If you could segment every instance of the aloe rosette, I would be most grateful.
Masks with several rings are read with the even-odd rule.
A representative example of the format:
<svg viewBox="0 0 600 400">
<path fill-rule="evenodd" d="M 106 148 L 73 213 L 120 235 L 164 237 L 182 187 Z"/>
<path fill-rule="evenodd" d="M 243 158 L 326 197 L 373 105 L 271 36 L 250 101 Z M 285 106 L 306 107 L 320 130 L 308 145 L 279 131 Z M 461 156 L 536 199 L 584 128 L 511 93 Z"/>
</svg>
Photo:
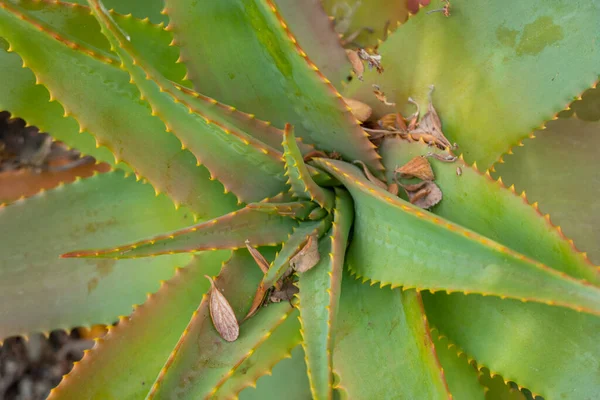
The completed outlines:
<svg viewBox="0 0 600 400">
<path fill-rule="evenodd" d="M 600 259 L 594 148 L 600 128 L 578 98 L 585 90 L 595 86 L 600 72 L 600 2 L 451 0 L 441 12 L 410 14 L 402 1 L 378 1 L 373 14 L 352 6 L 354 18 L 342 28 L 338 14 L 349 7 L 343 1 L 240 0 L 212 1 L 181 0 L 79 3 L 37 0 L 0 0 L 0 70 L 5 79 L 0 88 L 0 106 L 65 143 L 110 165 L 110 169 L 21 199 L 7 193 L 0 211 L 2 257 L 0 264 L 0 338 L 96 324 L 110 325 L 108 331 L 50 394 L 50 399 L 275 398 L 423 398 L 479 399 L 522 395 L 520 387 L 547 398 L 594 399 L 599 393 L 600 270 L 562 233 L 575 238 L 596 262 Z M 372 129 L 356 119 L 349 98 L 372 110 L 372 121 L 398 111 L 408 116 L 416 105 L 439 118 L 448 141 L 459 148 L 441 148 L 425 136 L 391 131 L 376 139 Z M 397 169 L 416 158 L 429 160 L 442 201 L 425 209 L 398 190 Z M 381 58 L 384 72 L 367 68 L 362 79 L 348 79 L 352 66 L 334 28 L 334 23 L 348 46 L 378 46 L 367 53 Z M 211 300 L 211 285 L 210 276 L 239 323 L 239 334 L 224 340 Z M 373 33 L 355 32 L 366 24 L 377 26 Z M 499 383 L 481 371 L 503 377 Z M 562 111 L 575 101 L 571 115 Z"/>
</svg>

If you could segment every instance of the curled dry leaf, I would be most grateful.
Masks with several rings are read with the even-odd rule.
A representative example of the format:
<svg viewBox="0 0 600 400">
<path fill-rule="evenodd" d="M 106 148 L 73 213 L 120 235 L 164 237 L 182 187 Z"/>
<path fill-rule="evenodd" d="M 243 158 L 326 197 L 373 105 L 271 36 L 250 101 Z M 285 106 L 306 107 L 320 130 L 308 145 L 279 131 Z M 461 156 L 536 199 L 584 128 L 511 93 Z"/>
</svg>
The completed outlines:
<svg viewBox="0 0 600 400">
<path fill-rule="evenodd" d="M 383 73 L 384 69 L 382 65 L 381 64 L 381 55 L 373 54 L 369 54 L 366 50 L 362 49 L 358 49 L 358 56 L 363 60 L 367 62 L 370 69 L 374 68 L 376 69 L 378 73 Z"/>
<path fill-rule="evenodd" d="M 245 243 L 248 250 L 259 267 L 265 274 L 267 273 L 269 268 L 269 264 L 261 253 L 256 249 L 251 246 L 249 240 L 246 240 Z"/>
<path fill-rule="evenodd" d="M 261 283 L 257 289 L 255 296 L 251 305 L 250 309 L 244 319 L 244 321 L 248 319 L 254 315 L 261 306 L 263 304 L 266 293 L 268 289 Z"/>
<path fill-rule="evenodd" d="M 388 106 L 395 106 L 395 103 L 389 102 L 388 101 L 386 96 L 384 92 L 382 91 L 381 90 L 379 86 L 374 84 L 373 87 L 374 88 L 373 92 L 378 100 L 384 104 Z"/>
<path fill-rule="evenodd" d="M 434 85 L 430 86 L 428 111 L 419 122 L 415 129 L 410 130 L 409 133 L 414 136 L 425 135 L 430 135 L 437 146 L 444 149 L 452 147 L 452 144 L 448 140 L 443 133 L 440 119 L 433 105 L 432 98 L 432 93 L 434 89 Z M 423 140 L 428 140 L 425 136 Z"/>
<path fill-rule="evenodd" d="M 294 295 L 298 293 L 299 291 L 298 287 L 294 284 L 292 279 L 285 279 L 280 286 L 280 289 L 273 290 L 269 296 L 269 301 L 272 303 L 277 303 L 283 301 L 290 301 L 293 299 Z"/>
<path fill-rule="evenodd" d="M 440 188 L 436 184 L 431 181 L 423 181 L 419 183 L 410 185 L 401 185 L 405 191 L 411 203 L 419 207 L 426 209 L 430 208 L 439 203 L 442 198 L 442 193 Z"/>
<path fill-rule="evenodd" d="M 357 52 L 353 50 L 347 49 L 346 52 L 348 58 L 351 64 L 352 68 L 358 79 L 362 81 L 363 80 L 364 66 L 363 62 L 362 61 Z"/>
<path fill-rule="evenodd" d="M 366 104 L 357 100 L 346 98 L 343 99 L 350 108 L 352 113 L 358 121 L 363 122 L 367 120 L 371 116 L 372 112 L 372 108 Z"/>
<path fill-rule="evenodd" d="M 432 157 L 440 161 L 450 163 L 457 161 L 457 157 L 451 154 L 439 154 L 430 152 L 426 154 L 426 157 Z"/>
<path fill-rule="evenodd" d="M 372 175 L 367 167 L 363 162 L 359 160 L 355 160 L 353 163 L 361 166 L 363 170 L 365 175 L 370 182 L 381 188 L 387 191 L 388 185 Z"/>
<path fill-rule="evenodd" d="M 211 288 L 209 294 L 209 308 L 212 321 L 215 328 L 223 339 L 229 342 L 235 341 L 239 335 L 239 326 L 234 312 L 224 295 L 219 291 L 211 277 L 205 276 L 211 282 Z"/>
<path fill-rule="evenodd" d="M 398 173 L 404 178 L 410 178 L 414 177 L 425 181 L 429 181 L 434 179 L 434 174 L 430 164 L 426 157 L 422 156 L 416 156 L 407 163 L 401 167 L 396 169 L 394 173 Z"/>
<path fill-rule="evenodd" d="M 396 196 L 399 194 L 399 185 L 396 183 L 392 183 L 388 185 L 387 190 L 392 194 Z"/>
<path fill-rule="evenodd" d="M 320 259 L 320 255 L 318 249 L 318 238 L 314 235 L 310 235 L 306 243 L 303 248 L 290 259 L 290 266 L 298 272 L 302 273 L 307 271 L 314 267 L 318 263 Z"/>
<path fill-rule="evenodd" d="M 404 119 L 400 113 L 392 113 L 385 115 L 380 119 L 378 121 L 378 126 L 386 130 L 393 131 L 398 131 L 402 133 L 407 132 L 408 130 L 406 123 Z"/>
</svg>

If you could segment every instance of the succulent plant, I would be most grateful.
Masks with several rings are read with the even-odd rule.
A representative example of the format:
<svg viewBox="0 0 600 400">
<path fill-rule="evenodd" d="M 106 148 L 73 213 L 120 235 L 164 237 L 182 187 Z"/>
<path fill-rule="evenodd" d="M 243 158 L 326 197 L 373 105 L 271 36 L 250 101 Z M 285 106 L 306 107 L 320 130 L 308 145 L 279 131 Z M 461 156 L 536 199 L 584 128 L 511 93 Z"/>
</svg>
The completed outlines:
<svg viewBox="0 0 600 400">
<path fill-rule="evenodd" d="M 370 13 L 337 28 L 349 50 L 344 49 L 326 13 L 358 5 L 351 1 L 235 0 L 165 0 L 139 1 L 120 2 L 89 0 L 89 5 L 45 0 L 0 0 L 1 73 L 0 106 L 67 145 L 110 165 L 110 170 L 13 201 L 0 207 L 0 338 L 96 324 L 110 325 L 109 330 L 50 394 L 50 399 L 233 398 L 468 399 L 501 398 L 516 386 L 548 399 L 594 399 L 599 393 L 600 270 L 542 212 L 552 212 L 568 234 L 584 244 L 593 260 L 600 260 L 596 173 L 599 123 L 578 118 L 578 96 L 596 84 L 600 70 L 600 3 L 596 1 L 442 0 L 409 17 L 404 1 L 374 1 Z M 505 382 L 479 376 L 484 368 Z M 516 188 L 531 187 L 530 198 L 516 193 Z M 376 27 L 372 35 L 359 30 L 368 23 Z M 563 111 L 574 101 L 574 114 Z"/>
</svg>

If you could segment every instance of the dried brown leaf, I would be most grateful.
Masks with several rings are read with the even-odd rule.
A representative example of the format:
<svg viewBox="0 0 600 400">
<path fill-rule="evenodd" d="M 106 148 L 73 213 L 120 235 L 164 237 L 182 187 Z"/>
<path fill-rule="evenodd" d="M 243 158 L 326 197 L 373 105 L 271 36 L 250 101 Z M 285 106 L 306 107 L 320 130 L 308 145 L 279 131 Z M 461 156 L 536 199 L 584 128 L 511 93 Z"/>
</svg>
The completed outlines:
<svg viewBox="0 0 600 400">
<path fill-rule="evenodd" d="M 387 191 L 388 185 L 377 178 L 371 174 L 371 173 L 367 167 L 363 162 L 359 160 L 355 160 L 353 163 L 361 166 L 365 175 L 370 182 L 381 188 Z"/>
<path fill-rule="evenodd" d="M 267 273 L 269 268 L 269 264 L 262 254 L 256 249 L 251 246 L 249 240 L 246 240 L 245 243 L 248 250 L 259 267 L 265 274 Z"/>
<path fill-rule="evenodd" d="M 212 321 L 215 328 L 223 339 L 229 342 L 235 341 L 239 335 L 239 326 L 234 311 L 225 297 L 217 288 L 212 278 L 208 276 L 204 276 L 211 282 L 211 288 L 209 294 L 209 308 Z"/>
<path fill-rule="evenodd" d="M 400 113 L 391 113 L 384 116 L 378 120 L 378 125 L 382 128 L 391 131 L 399 131 L 403 133 L 406 132 L 408 128 L 404 119 Z"/>
<path fill-rule="evenodd" d="M 415 129 L 410 130 L 410 134 L 418 135 L 419 134 L 427 134 L 433 137 L 437 146 L 443 148 L 448 148 L 453 146 L 444 135 L 442 129 L 441 121 L 433 105 L 432 99 L 431 95 L 434 89 L 433 85 L 430 87 L 428 111 L 419 122 Z"/>
<path fill-rule="evenodd" d="M 277 303 L 281 301 L 290 301 L 293 299 L 294 295 L 298 293 L 299 291 L 298 287 L 294 285 L 293 280 L 291 279 L 287 279 L 282 282 L 280 289 L 275 289 L 270 295 L 268 300 L 272 303 Z"/>
<path fill-rule="evenodd" d="M 374 89 L 373 92 L 378 100 L 384 104 L 388 106 L 395 106 L 395 103 L 391 102 L 388 102 L 387 98 L 384 92 L 382 91 L 381 90 L 379 86 L 374 84 L 375 85 L 372 85 Z"/>
<path fill-rule="evenodd" d="M 352 99 L 348 98 L 344 98 L 344 100 L 351 110 L 353 114 L 361 123 L 365 121 L 371 116 L 372 112 L 372 108 L 366 104 L 357 100 Z"/>
<path fill-rule="evenodd" d="M 388 185 L 387 190 L 387 191 L 396 196 L 399 194 L 399 185 L 396 183 L 392 183 Z"/>
<path fill-rule="evenodd" d="M 375 54 L 369 54 L 366 50 L 362 49 L 359 49 L 357 53 L 360 58 L 361 59 L 367 62 L 370 69 L 375 68 L 379 74 L 384 72 L 384 68 L 381 64 L 381 55 Z"/>
<path fill-rule="evenodd" d="M 441 190 L 434 182 L 428 181 L 423 181 L 419 183 L 411 185 L 401 185 L 405 191 L 411 203 L 419 207 L 426 209 L 430 208 L 439 203 L 442 198 L 442 194 Z"/>
<path fill-rule="evenodd" d="M 427 153 L 426 157 L 432 157 L 436 159 L 437 160 L 448 163 L 452 163 L 456 161 L 457 157 L 451 154 L 441 154 L 429 152 L 430 153 Z"/>
<path fill-rule="evenodd" d="M 462 171 L 461 167 L 457 167 L 456 169 L 456 173 L 459 177 L 460 176 L 462 175 Z"/>
<path fill-rule="evenodd" d="M 291 258 L 289 263 L 292 268 L 298 272 L 302 273 L 307 271 L 314 267 L 318 263 L 320 259 L 320 255 L 318 249 L 318 239 L 315 235 L 311 235 L 302 249 Z"/>
<path fill-rule="evenodd" d="M 426 157 L 422 156 L 416 156 L 407 163 L 401 167 L 396 169 L 395 172 L 401 174 L 401 177 L 406 178 L 411 178 L 413 177 L 421 179 L 425 181 L 429 181 L 435 178 L 433 171 L 429 162 Z"/>
<path fill-rule="evenodd" d="M 347 49 L 346 52 L 348 58 L 350 62 L 354 72 L 359 80 L 363 81 L 364 65 L 362 61 L 357 52 L 353 50 Z"/>
<path fill-rule="evenodd" d="M 268 288 L 265 288 L 263 284 L 261 283 L 257 289 L 255 296 L 251 305 L 250 309 L 244 319 L 244 321 L 254 315 L 264 302 L 265 295 L 267 291 Z"/>
</svg>

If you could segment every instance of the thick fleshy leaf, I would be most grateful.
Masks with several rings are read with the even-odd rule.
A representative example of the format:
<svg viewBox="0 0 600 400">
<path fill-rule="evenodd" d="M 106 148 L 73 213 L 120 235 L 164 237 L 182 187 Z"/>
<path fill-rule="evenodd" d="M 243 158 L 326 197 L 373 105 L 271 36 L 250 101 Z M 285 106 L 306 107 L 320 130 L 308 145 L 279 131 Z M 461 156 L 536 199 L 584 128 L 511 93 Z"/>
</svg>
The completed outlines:
<svg viewBox="0 0 600 400">
<path fill-rule="evenodd" d="M 459 353 L 456 347 L 445 338 L 440 337 L 435 330 L 430 334 L 435 345 L 436 353 L 444 372 L 444 376 L 448 384 L 449 390 L 454 399 L 477 400 L 481 400 L 486 399 L 485 388 L 479 383 L 479 373 L 475 367 L 469 361 L 467 356 L 463 353 Z"/>
<path fill-rule="evenodd" d="M 548 399 L 558 398 L 575 399 L 595 399 L 600 390 L 600 376 L 599 372 L 600 344 L 593 332 L 600 331 L 600 318 L 566 309 L 532 303 L 524 304 L 517 301 L 471 295 L 435 293 L 435 295 L 424 294 L 424 300 L 431 323 L 461 348 L 469 357 L 473 357 L 480 365 L 488 367 L 492 372 L 501 374 L 504 379 L 512 381 Z"/>
<path fill-rule="evenodd" d="M 524 147 L 517 147 L 512 150 L 513 155 L 502 156 L 504 163 L 495 164 L 496 175 L 501 176 L 505 184 L 514 184 L 518 190 L 526 190 L 528 201 L 539 202 L 540 212 L 549 213 L 554 224 L 561 227 L 564 233 L 575 240 L 576 244 L 589 253 L 591 260 L 600 264 L 600 204 L 598 200 L 600 193 L 600 178 L 597 172 L 597 151 L 600 146 L 600 122 L 586 122 L 573 118 L 565 120 L 561 119 L 548 123 L 546 130 L 537 132 L 535 140 L 527 140 Z"/>
<path fill-rule="evenodd" d="M 297 285 L 300 291 L 297 295 L 299 301 L 298 305 L 302 327 L 303 346 L 306 357 L 308 375 L 311 386 L 312 395 L 313 399 L 331 399 L 333 395 L 333 374 L 332 370 L 333 336 L 335 332 L 335 319 L 337 314 L 341 285 L 344 260 L 348 238 L 353 219 L 353 207 L 351 199 L 347 192 L 339 190 L 336 194 L 336 198 L 333 224 L 328 236 L 323 238 L 319 243 L 320 262 L 311 269 L 300 274 Z"/>
<path fill-rule="evenodd" d="M 379 41 L 384 39 L 402 23 L 406 20 L 409 14 L 407 4 L 407 0 L 372 0 L 368 1 L 356 0 L 351 1 L 345 0 L 323 0 L 323 5 L 328 13 L 334 18 L 335 26 L 336 31 L 341 34 L 351 47 L 372 47 L 378 45 Z"/>
<path fill-rule="evenodd" d="M 139 306 L 129 318 L 121 320 L 119 324 L 110 328 L 106 336 L 97 340 L 96 344 L 52 392 L 50 399 L 129 399 L 144 398 L 149 390 L 201 300 L 210 286 L 204 275 L 216 275 L 229 254 L 224 251 L 198 254 L 185 268 L 177 269 L 175 276 L 171 280 L 164 282 L 158 292 L 150 296 L 144 305 Z"/>
<path fill-rule="evenodd" d="M 423 105 L 427 102 L 427 92 L 430 85 L 435 85 L 433 102 L 440 116 L 445 134 L 451 142 L 457 142 L 469 162 L 476 161 L 486 169 L 505 151 L 564 108 L 577 96 L 594 84 L 600 73 L 600 52 L 591 51 L 596 47 L 594 40 L 600 33 L 600 4 L 583 0 L 558 0 L 550 2 L 543 0 L 490 2 L 486 0 L 451 0 L 449 18 L 440 13 L 428 14 L 421 11 L 393 34 L 379 48 L 385 70 L 382 76 L 374 72 L 366 73 L 364 83 L 352 82 L 344 96 L 360 99 L 384 112 L 383 106 L 372 93 L 372 84 L 378 84 L 389 98 L 400 106 L 405 105 L 409 96 Z"/>
<path fill-rule="evenodd" d="M 558 230 L 542 217 L 536 207 L 529 205 L 526 199 L 505 188 L 502 183 L 493 181 L 489 175 L 478 172 L 475 168 L 468 166 L 460 159 L 453 163 L 446 163 L 430 158 L 435 175 L 435 182 L 443 191 L 443 200 L 433 209 L 434 213 L 453 222 L 516 250 L 574 277 L 597 283 L 600 278 L 600 272 L 589 263 L 582 254 L 577 253 L 570 242 L 564 239 Z M 396 165 L 403 165 L 414 157 L 432 152 L 432 148 L 422 143 L 412 143 L 395 139 L 388 139 L 381 146 L 381 153 L 384 158 L 384 164 L 389 171 L 394 169 Z M 525 175 L 531 174 L 536 175 L 536 167 L 524 173 L 526 167 L 522 166 L 514 170 Z M 556 188 L 554 178 L 547 177 L 546 184 Z M 549 173 L 551 177 L 557 177 L 556 173 L 566 168 L 557 167 L 555 173 Z M 543 198 L 555 198 L 548 192 Z M 538 166 L 548 172 L 549 166 Z M 389 172 L 387 178 L 391 180 L 393 172 Z M 457 175 L 457 168 L 461 168 L 461 175 Z M 587 199 L 593 204 L 593 196 Z M 538 179 L 546 173 L 540 173 Z M 527 183 L 534 184 L 535 180 Z"/>
<path fill-rule="evenodd" d="M 279 14 L 273 0 L 237 0 L 224 2 L 185 0 L 168 0 L 165 9 L 170 19 L 169 29 L 173 31 L 176 42 L 181 48 L 181 58 L 188 68 L 188 75 L 199 92 L 267 120 L 281 128 L 288 122 L 294 126 L 298 136 L 326 151 L 336 151 L 349 160 L 362 160 L 374 170 L 382 170 L 378 155 L 339 94 L 308 57 Z"/>
<path fill-rule="evenodd" d="M 144 97 L 152 106 L 153 114 L 158 115 L 169 131 L 176 135 L 181 141 L 183 146 L 189 148 L 200 163 L 210 171 L 212 177 L 218 179 L 226 189 L 232 191 L 242 201 L 259 201 L 266 197 L 275 195 L 285 189 L 283 170 L 280 153 L 245 133 L 238 131 L 236 126 L 222 122 L 225 118 L 219 117 L 226 111 L 206 99 L 191 95 L 179 89 L 156 71 L 135 49 L 135 45 L 115 23 L 98 0 L 89 0 L 95 15 L 102 26 L 102 30 L 116 50 L 135 83 Z"/>
<path fill-rule="evenodd" d="M 351 399 L 381 399 L 404 398 L 449 399 L 449 393 L 431 341 L 419 294 L 412 290 L 402 292 L 398 289 L 381 289 L 361 283 L 346 273 L 343 278 L 339 312 L 337 317 L 335 343 L 333 358 L 335 372 L 340 377 L 339 389 Z"/>
<path fill-rule="evenodd" d="M 305 400 L 311 398 L 311 394 L 309 384 L 306 373 L 306 366 L 304 360 L 304 354 L 301 346 L 298 346 L 292 351 L 290 359 L 286 359 L 278 363 L 273 370 L 271 375 L 264 376 L 256 382 L 256 388 L 248 388 L 240 393 L 239 399 L 244 400 L 263 400 L 269 398 L 274 393 L 281 394 L 285 393 L 285 398 L 291 400 Z"/>
<path fill-rule="evenodd" d="M 306 219 L 317 206 L 315 203 L 308 201 L 297 201 L 295 202 L 276 203 L 266 202 L 252 203 L 248 204 L 247 208 L 263 212 L 287 216 L 296 219 Z"/>
<path fill-rule="evenodd" d="M 111 324 L 121 315 L 129 315 L 133 304 L 144 303 L 147 293 L 158 289 L 159 281 L 171 277 L 175 267 L 187 264 L 189 255 L 181 255 L 141 260 L 60 260 L 59 255 L 71 248 L 104 245 L 112 245 L 139 237 L 185 226 L 193 220 L 191 213 L 181 208 L 177 213 L 166 196 L 155 197 L 154 192 L 149 185 L 136 182 L 134 177 L 123 178 L 123 172 L 111 172 L 84 179 L 0 208 L 0 242 L 3 250 L 0 265 L 0 338 L 35 331 L 46 331 L 56 328 L 68 329 L 74 326 L 86 326 L 94 324 Z"/>
<path fill-rule="evenodd" d="M 291 187 L 294 194 L 300 198 L 308 199 L 316 202 L 322 207 L 330 211 L 335 203 L 335 198 L 333 192 L 318 186 L 311 177 L 307 166 L 304 162 L 301 152 L 296 143 L 293 126 L 287 124 L 284 131 L 283 149 L 284 147 L 283 159 L 285 163 L 286 176 L 288 176 L 288 183 Z"/>
<path fill-rule="evenodd" d="M 62 183 L 68 183 L 72 182 L 79 177 L 88 177 L 95 173 L 102 172 L 106 172 L 111 168 L 106 164 L 102 164 L 91 163 L 66 170 L 58 171 L 43 171 L 38 173 L 29 169 L 23 169 L 11 171 L 7 171 L 0 173 L 0 204 L 14 201 L 21 197 L 30 197 L 42 190 L 47 190 L 55 187 Z"/>
<path fill-rule="evenodd" d="M 232 249 L 245 248 L 245 241 L 250 239 L 253 246 L 274 246 L 284 241 L 298 224 L 294 219 L 288 217 L 266 213 L 248 208 L 244 208 L 221 217 L 182 229 L 141 241 L 116 247 L 102 249 L 74 251 L 64 254 L 65 258 L 78 258 L 82 257 L 93 258 L 113 258 L 117 259 L 146 257 L 169 254 L 222 249 Z"/>
<path fill-rule="evenodd" d="M 503 245 L 417 207 L 393 195 L 368 181 L 357 168 L 346 163 L 338 161 L 319 159 L 316 163 L 331 173 L 347 187 L 355 202 L 355 224 L 347 262 L 350 269 L 359 276 L 386 285 L 412 287 L 419 289 L 458 291 L 500 296 L 559 305 L 600 315 L 600 288 L 585 281 L 568 276 Z"/>
<path fill-rule="evenodd" d="M 131 14 L 137 18 L 143 19 L 148 18 L 150 22 L 156 24 L 167 23 L 169 19 L 164 15 L 161 12 L 164 7 L 164 0 L 129 0 L 125 1 L 119 0 L 104 0 L 103 2 L 108 10 L 113 10 L 123 15 Z M 87 0 L 69 0 L 69 2 L 87 5 Z"/>
<path fill-rule="evenodd" d="M 480 375 L 479 379 L 481 383 L 486 389 L 486 400 L 529 400 L 519 389 L 512 386 L 509 382 L 505 382 L 501 375 L 490 376 L 489 369 L 485 368 L 480 371 Z"/>
<path fill-rule="evenodd" d="M 191 153 L 182 151 L 180 142 L 172 135 L 165 133 L 164 124 L 157 118 L 150 116 L 151 110 L 139 100 L 139 92 L 129 81 L 127 73 L 87 53 L 75 50 L 68 45 L 79 46 L 75 42 L 60 35 L 16 5 L 2 0 L 0 4 L 0 33 L 23 59 L 25 63 L 36 75 L 37 79 L 47 87 L 52 97 L 60 101 L 67 113 L 77 119 L 82 129 L 93 132 L 99 145 L 109 146 L 119 159 L 123 158 L 131 164 L 139 174 L 148 179 L 158 191 L 165 191 L 178 203 L 191 206 L 202 218 L 225 214 L 235 208 L 234 196 L 224 196 L 222 187 L 217 181 L 211 181 L 207 169 L 196 167 L 196 161 Z M 93 93 L 95 107 L 89 107 L 88 93 Z"/>
<path fill-rule="evenodd" d="M 236 369 L 260 347 L 279 329 L 288 332 L 282 336 L 289 342 L 279 340 L 274 344 L 282 346 L 282 352 L 298 339 L 299 331 L 294 309 L 287 303 L 274 304 L 261 310 L 256 316 L 240 325 L 240 337 L 234 342 L 226 342 L 219 335 L 210 320 L 207 297 L 199 306 L 157 379 L 147 399 L 175 396 L 182 398 L 203 398 L 215 395 L 231 374 L 242 373 Z M 248 252 L 244 250 L 236 253 L 223 269 L 215 281 L 216 285 L 228 300 L 240 321 L 249 309 L 254 291 L 263 275 Z"/>
<path fill-rule="evenodd" d="M 323 8 L 321 0 L 306 0 L 302 1 L 292 0 L 274 0 L 289 28 L 294 34 L 303 50 L 310 55 L 311 59 L 319 69 L 338 89 L 349 75 L 351 67 L 345 52 L 341 44 L 338 36 L 335 32 L 331 21 Z"/>
</svg>

